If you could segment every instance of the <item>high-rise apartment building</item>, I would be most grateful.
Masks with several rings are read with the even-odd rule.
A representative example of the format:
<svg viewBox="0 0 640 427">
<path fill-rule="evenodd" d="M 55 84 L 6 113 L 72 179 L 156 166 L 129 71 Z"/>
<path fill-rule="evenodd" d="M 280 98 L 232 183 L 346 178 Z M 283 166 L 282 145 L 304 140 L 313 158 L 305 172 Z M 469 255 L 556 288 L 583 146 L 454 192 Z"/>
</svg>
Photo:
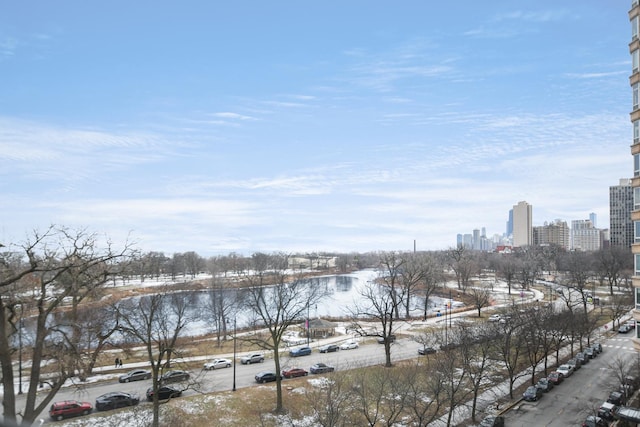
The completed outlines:
<svg viewBox="0 0 640 427">
<path fill-rule="evenodd" d="M 639 0 L 632 0 L 631 9 L 628 14 L 631 24 L 631 41 L 629 46 L 632 62 L 632 73 L 630 79 L 630 84 L 632 88 L 632 110 L 630 117 L 633 128 L 633 142 L 631 146 L 631 153 L 633 157 L 634 173 L 631 183 L 633 191 L 633 210 L 631 216 L 633 222 L 634 236 L 632 247 L 632 251 L 634 258 L 634 273 L 632 277 L 632 283 L 634 288 L 635 304 L 634 317 L 636 321 L 640 321 L 640 41 L 639 37 L 640 23 L 640 7 Z M 640 338 L 640 327 L 636 328 L 636 339 L 634 342 L 636 349 L 640 349 L 640 342 L 637 338 Z"/>
<path fill-rule="evenodd" d="M 529 246 L 533 244 L 532 206 L 525 201 L 522 201 L 513 206 L 513 245 L 516 247 Z"/>
<path fill-rule="evenodd" d="M 545 222 L 544 226 L 533 227 L 533 245 L 555 245 L 567 250 L 570 248 L 570 230 L 566 222 L 559 219 L 556 219 L 555 221 L 549 224 Z"/>
<path fill-rule="evenodd" d="M 601 247 L 601 234 L 599 229 L 595 228 L 590 220 L 575 220 L 571 222 L 571 249 L 582 251 L 598 251 Z"/>
<path fill-rule="evenodd" d="M 618 186 L 610 186 L 609 191 L 610 215 L 609 240 L 611 246 L 616 246 L 630 249 L 633 243 L 633 222 L 631 218 L 631 214 L 633 210 L 633 188 L 631 184 L 632 179 L 620 179 Z"/>
</svg>

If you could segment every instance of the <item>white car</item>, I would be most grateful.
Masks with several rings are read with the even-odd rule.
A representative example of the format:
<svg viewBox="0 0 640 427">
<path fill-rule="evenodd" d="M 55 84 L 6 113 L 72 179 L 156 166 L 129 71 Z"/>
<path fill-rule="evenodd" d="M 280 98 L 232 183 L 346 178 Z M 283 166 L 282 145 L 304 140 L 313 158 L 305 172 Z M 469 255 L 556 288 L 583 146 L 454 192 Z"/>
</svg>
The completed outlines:
<svg viewBox="0 0 640 427">
<path fill-rule="evenodd" d="M 340 348 L 341 350 L 356 349 L 360 346 L 359 345 L 356 341 L 347 341 L 340 345 Z"/>
<path fill-rule="evenodd" d="M 564 375 L 564 377 L 568 377 L 571 376 L 574 371 L 573 367 L 572 366 L 567 364 L 562 364 L 564 365 L 560 365 L 556 370 L 558 372 Z"/>
<path fill-rule="evenodd" d="M 230 367 L 232 362 L 228 359 L 220 358 L 219 359 L 215 359 L 204 364 L 203 367 L 206 370 L 213 370 L 221 368 L 226 368 Z"/>
<path fill-rule="evenodd" d="M 503 318 L 498 314 L 493 314 L 487 319 L 492 322 L 500 321 Z"/>
</svg>

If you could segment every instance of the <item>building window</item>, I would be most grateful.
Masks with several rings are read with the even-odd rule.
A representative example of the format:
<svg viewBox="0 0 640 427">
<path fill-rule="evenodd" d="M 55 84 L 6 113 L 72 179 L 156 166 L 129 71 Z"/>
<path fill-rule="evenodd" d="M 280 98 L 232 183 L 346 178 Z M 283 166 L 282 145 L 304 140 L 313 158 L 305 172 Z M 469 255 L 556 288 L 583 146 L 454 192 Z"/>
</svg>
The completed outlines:
<svg viewBox="0 0 640 427">
<path fill-rule="evenodd" d="M 634 144 L 636 144 L 640 142 L 640 120 L 637 120 L 633 122 L 633 138 Z"/>
<path fill-rule="evenodd" d="M 636 309 L 640 309 L 640 288 L 635 288 L 635 301 Z M 639 329 L 640 329 L 640 328 L 636 328 Z"/>
<path fill-rule="evenodd" d="M 637 16 L 631 20 L 632 34 L 632 40 L 636 40 L 638 37 L 638 23 L 639 17 Z"/>
<path fill-rule="evenodd" d="M 634 210 L 640 210 L 640 187 L 634 187 L 633 191 L 634 193 Z"/>
<path fill-rule="evenodd" d="M 635 243 L 640 243 L 640 221 L 634 221 L 634 239 Z"/>
<path fill-rule="evenodd" d="M 640 49 L 639 51 L 638 49 L 633 51 L 631 55 L 632 57 L 632 73 L 635 73 L 639 71 L 640 65 Z"/>
<path fill-rule="evenodd" d="M 633 102 L 632 109 L 634 110 L 638 109 L 640 100 L 640 83 L 636 83 L 632 86 L 632 90 L 633 96 L 632 95 Z"/>
</svg>

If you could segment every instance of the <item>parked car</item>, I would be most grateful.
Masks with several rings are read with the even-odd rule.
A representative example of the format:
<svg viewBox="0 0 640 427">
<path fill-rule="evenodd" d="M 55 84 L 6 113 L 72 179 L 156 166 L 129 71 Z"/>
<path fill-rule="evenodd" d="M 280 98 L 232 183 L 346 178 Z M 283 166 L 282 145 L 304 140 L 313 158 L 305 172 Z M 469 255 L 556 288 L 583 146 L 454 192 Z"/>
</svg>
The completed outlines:
<svg viewBox="0 0 640 427">
<path fill-rule="evenodd" d="M 168 400 L 168 399 L 181 396 L 182 390 L 172 386 L 165 385 L 158 388 L 158 399 L 161 400 Z M 146 393 L 147 401 L 153 401 L 154 394 L 153 387 L 149 387 Z"/>
<path fill-rule="evenodd" d="M 390 343 L 394 343 L 396 339 L 396 336 L 393 334 L 389 335 L 386 338 Z M 379 337 L 377 341 L 380 344 L 384 344 L 385 342 L 385 337 Z"/>
<path fill-rule="evenodd" d="M 226 368 L 231 367 L 232 362 L 230 361 L 232 360 L 222 358 L 218 358 L 204 364 L 203 367 L 206 370 L 213 370 L 221 368 Z"/>
<path fill-rule="evenodd" d="M 586 354 L 582 352 L 578 352 L 575 357 L 576 359 L 580 361 L 582 365 L 583 365 L 587 364 L 590 360 L 590 359 Z"/>
<path fill-rule="evenodd" d="M 598 353 L 602 353 L 603 349 L 602 345 L 599 343 L 594 343 L 593 342 L 592 347 L 596 349 Z"/>
<path fill-rule="evenodd" d="M 589 415 L 583 423 L 581 427 L 608 427 L 608 422 L 601 418 L 597 416 Z"/>
<path fill-rule="evenodd" d="M 184 381 L 189 380 L 190 376 L 188 372 L 180 370 L 173 370 L 164 373 L 160 379 L 161 383 L 168 383 Z"/>
<path fill-rule="evenodd" d="M 586 348 L 584 351 L 585 355 L 589 358 L 592 359 L 596 357 L 597 355 L 597 353 L 591 348 Z"/>
<path fill-rule="evenodd" d="M 489 415 L 482 420 L 479 426 L 482 427 L 504 427 L 504 416 Z"/>
<path fill-rule="evenodd" d="M 489 316 L 488 321 L 493 322 L 495 322 L 500 321 L 502 317 L 498 314 L 493 314 Z"/>
<path fill-rule="evenodd" d="M 542 378 L 538 380 L 538 382 L 534 385 L 539 388 L 544 392 L 548 392 L 554 387 L 554 383 L 549 380 L 546 378 Z"/>
<path fill-rule="evenodd" d="M 628 333 L 631 329 L 628 325 L 624 324 L 619 326 L 618 331 L 619 334 L 624 334 Z"/>
<path fill-rule="evenodd" d="M 624 405 L 626 402 L 626 398 L 624 393 L 620 391 L 614 391 L 609 394 L 607 401 L 608 402 L 618 406 Z"/>
<path fill-rule="evenodd" d="M 604 419 L 609 421 L 613 421 L 614 419 L 614 415 L 618 408 L 618 406 L 610 402 L 604 402 L 600 407 L 597 412 L 597 416 Z"/>
<path fill-rule="evenodd" d="M 87 415 L 91 412 L 93 408 L 90 402 L 82 402 L 74 400 L 67 400 L 65 401 L 57 402 L 52 404 L 49 411 L 49 416 L 54 420 L 60 421 L 61 419 L 82 415 Z"/>
<path fill-rule="evenodd" d="M 572 375 L 574 370 L 572 366 L 568 364 L 564 364 L 559 366 L 555 371 L 561 374 L 566 378 Z"/>
<path fill-rule="evenodd" d="M 631 320 L 627 320 L 624 324 L 628 326 L 631 330 L 632 329 L 636 328 L 636 321 L 633 319 L 629 319 Z"/>
<path fill-rule="evenodd" d="M 275 373 L 273 372 L 268 371 L 264 371 L 259 373 L 255 376 L 255 378 L 256 382 L 261 383 L 272 382 L 276 381 L 277 378 Z"/>
<path fill-rule="evenodd" d="M 436 349 L 432 347 L 423 347 L 418 349 L 418 354 L 421 355 L 426 355 L 436 353 Z"/>
<path fill-rule="evenodd" d="M 296 349 L 292 349 L 289 353 L 290 357 L 297 357 L 302 356 L 309 355 L 312 353 L 312 349 L 309 347 L 304 346 L 306 347 L 300 347 Z"/>
<path fill-rule="evenodd" d="M 579 370 L 582 364 L 577 358 L 574 358 L 567 361 L 566 364 L 571 366 L 575 372 L 578 368 Z"/>
<path fill-rule="evenodd" d="M 338 345 L 334 344 L 329 344 L 327 345 L 322 346 L 319 348 L 319 352 L 322 353 L 337 352 L 340 348 Z"/>
<path fill-rule="evenodd" d="M 333 366 L 327 365 L 323 363 L 316 363 L 310 367 L 310 372 L 313 374 L 320 374 L 325 373 L 332 372 L 336 369 Z"/>
<path fill-rule="evenodd" d="M 347 341 L 340 345 L 340 350 L 356 349 L 360 346 L 359 345 L 356 341 L 350 340 L 351 341 Z"/>
<path fill-rule="evenodd" d="M 282 370 L 281 375 L 285 378 L 294 378 L 296 377 L 307 376 L 309 372 L 301 368 L 297 368 L 296 367 L 288 369 Z"/>
<path fill-rule="evenodd" d="M 525 391 L 523 394 L 523 399 L 526 401 L 536 401 L 542 396 L 543 392 L 543 391 L 535 386 L 529 386 Z"/>
<path fill-rule="evenodd" d="M 564 379 L 564 375 L 556 371 L 554 371 L 548 374 L 547 379 L 555 385 L 561 384 Z"/>
<path fill-rule="evenodd" d="M 129 393 L 121 392 L 111 392 L 102 395 L 96 398 L 95 404 L 95 408 L 100 411 L 114 409 L 122 407 L 133 406 L 137 405 L 139 402 L 139 398 Z"/>
<path fill-rule="evenodd" d="M 133 370 L 119 377 L 119 383 L 127 383 L 132 381 L 136 381 L 150 379 L 152 375 L 150 371 L 146 370 L 139 369 L 137 370 Z"/>
<path fill-rule="evenodd" d="M 240 360 L 242 364 L 245 364 L 260 363 L 264 362 L 264 354 L 260 353 L 251 353 L 253 354 L 246 355 L 241 357 Z"/>
</svg>

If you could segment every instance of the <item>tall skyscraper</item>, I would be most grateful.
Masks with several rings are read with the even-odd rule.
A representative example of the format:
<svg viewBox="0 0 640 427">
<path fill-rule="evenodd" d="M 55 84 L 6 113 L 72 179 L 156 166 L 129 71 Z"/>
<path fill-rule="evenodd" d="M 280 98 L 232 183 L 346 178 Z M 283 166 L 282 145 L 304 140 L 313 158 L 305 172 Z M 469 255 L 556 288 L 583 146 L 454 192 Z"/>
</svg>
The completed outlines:
<svg viewBox="0 0 640 427">
<path fill-rule="evenodd" d="M 516 247 L 529 246 L 533 244 L 532 206 L 525 201 L 522 201 L 513 206 L 513 245 Z"/>
<path fill-rule="evenodd" d="M 633 243 L 633 222 L 631 218 L 631 214 L 633 210 L 633 188 L 631 179 L 620 179 L 619 185 L 609 187 L 610 218 L 609 237 L 610 245 L 630 249 Z"/>
<path fill-rule="evenodd" d="M 592 213 L 589 214 L 589 220 L 592 222 L 593 226 L 597 228 L 597 214 L 592 212 Z"/>
<path fill-rule="evenodd" d="M 633 210 L 631 216 L 633 223 L 634 237 L 632 247 L 632 251 L 634 259 L 634 272 L 632 278 L 632 283 L 634 288 L 635 304 L 634 317 L 636 321 L 640 321 L 640 310 L 638 309 L 640 301 L 640 41 L 639 37 L 640 23 L 640 7 L 639 0 L 632 0 L 631 5 L 631 9 L 628 14 L 631 24 L 632 35 L 629 47 L 632 63 L 632 73 L 630 78 L 630 82 L 632 89 L 632 110 L 630 117 L 633 128 L 633 142 L 631 146 L 631 153 L 633 157 L 633 167 L 634 173 L 631 183 L 633 191 Z M 637 350 L 640 350 L 640 328 L 636 328 L 636 338 L 633 343 Z"/>
<path fill-rule="evenodd" d="M 506 224 L 506 237 L 508 238 L 512 236 L 513 234 L 513 210 L 512 208 L 509 212 L 508 220 Z"/>
</svg>

